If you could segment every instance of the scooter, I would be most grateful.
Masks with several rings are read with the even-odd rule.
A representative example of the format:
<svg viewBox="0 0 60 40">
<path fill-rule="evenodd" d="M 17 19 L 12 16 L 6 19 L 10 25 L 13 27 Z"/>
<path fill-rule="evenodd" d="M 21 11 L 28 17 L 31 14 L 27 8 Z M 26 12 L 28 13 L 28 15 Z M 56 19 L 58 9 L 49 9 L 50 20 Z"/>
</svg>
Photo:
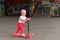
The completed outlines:
<svg viewBox="0 0 60 40">
<path fill-rule="evenodd" d="M 21 36 L 18 37 L 23 38 L 31 39 L 34 35 L 34 34 L 30 32 L 29 24 L 29 20 L 27 23 L 27 25 L 28 33 L 24 36 L 19 35 Z"/>
<path fill-rule="evenodd" d="M 28 27 L 28 34 L 27 32 L 26 36 L 28 39 L 32 38 L 34 34 L 30 32 L 29 24 L 29 20 L 27 23 L 28 24 L 27 29 Z"/>
<path fill-rule="evenodd" d="M 33 37 L 34 35 L 34 34 L 30 32 L 29 24 L 29 20 L 27 23 L 27 28 L 28 32 L 25 36 L 21 36 L 21 35 L 15 37 L 23 38 L 25 38 L 29 39 Z"/>
</svg>

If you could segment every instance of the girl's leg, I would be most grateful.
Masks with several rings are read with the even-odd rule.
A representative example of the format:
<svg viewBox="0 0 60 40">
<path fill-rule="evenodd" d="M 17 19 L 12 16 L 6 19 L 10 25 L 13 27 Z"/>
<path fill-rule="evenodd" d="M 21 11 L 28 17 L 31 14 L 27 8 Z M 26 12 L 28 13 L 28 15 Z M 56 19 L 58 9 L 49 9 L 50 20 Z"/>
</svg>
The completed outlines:
<svg viewBox="0 0 60 40">
<path fill-rule="evenodd" d="M 22 23 L 18 23 L 17 27 L 18 26 L 17 32 L 16 30 L 16 33 L 13 34 L 13 36 L 19 36 L 20 35 L 24 37 L 25 36 L 24 31 L 24 24 Z"/>
<path fill-rule="evenodd" d="M 20 28 L 21 32 L 20 31 L 20 36 L 25 37 L 24 28 L 24 24 L 22 23 Z"/>
<path fill-rule="evenodd" d="M 21 31 L 21 29 L 19 27 L 16 32 L 16 33 L 20 33 Z"/>
<path fill-rule="evenodd" d="M 21 34 L 24 34 L 24 24 L 22 24 L 21 30 Z"/>
<path fill-rule="evenodd" d="M 13 35 L 14 36 L 19 36 L 21 31 L 19 22 L 17 25 L 18 29 L 17 30 Z"/>
<path fill-rule="evenodd" d="M 24 33 L 24 24 L 22 23 L 18 23 L 17 27 L 18 26 L 17 32 L 16 30 L 16 33 L 20 33 L 20 34 Z"/>
</svg>

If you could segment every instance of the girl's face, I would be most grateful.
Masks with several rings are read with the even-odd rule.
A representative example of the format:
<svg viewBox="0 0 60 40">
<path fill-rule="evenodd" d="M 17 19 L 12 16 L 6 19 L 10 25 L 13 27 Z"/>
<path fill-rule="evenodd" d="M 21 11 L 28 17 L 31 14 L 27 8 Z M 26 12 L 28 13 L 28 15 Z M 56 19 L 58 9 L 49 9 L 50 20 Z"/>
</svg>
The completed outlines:
<svg viewBox="0 0 60 40">
<path fill-rule="evenodd" d="M 26 13 L 21 13 L 22 16 L 26 16 Z"/>
<path fill-rule="evenodd" d="M 22 16 L 26 16 L 26 10 L 22 10 L 21 13 Z"/>
</svg>

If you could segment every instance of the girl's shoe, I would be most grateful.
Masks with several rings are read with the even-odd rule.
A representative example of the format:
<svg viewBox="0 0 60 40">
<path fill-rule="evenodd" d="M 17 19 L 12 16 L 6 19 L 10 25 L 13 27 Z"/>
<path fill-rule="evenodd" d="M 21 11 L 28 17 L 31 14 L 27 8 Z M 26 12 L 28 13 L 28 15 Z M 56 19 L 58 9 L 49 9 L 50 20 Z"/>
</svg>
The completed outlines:
<svg viewBox="0 0 60 40">
<path fill-rule="evenodd" d="M 17 33 L 14 33 L 13 36 L 15 37 L 17 37 L 21 34 Z"/>
</svg>

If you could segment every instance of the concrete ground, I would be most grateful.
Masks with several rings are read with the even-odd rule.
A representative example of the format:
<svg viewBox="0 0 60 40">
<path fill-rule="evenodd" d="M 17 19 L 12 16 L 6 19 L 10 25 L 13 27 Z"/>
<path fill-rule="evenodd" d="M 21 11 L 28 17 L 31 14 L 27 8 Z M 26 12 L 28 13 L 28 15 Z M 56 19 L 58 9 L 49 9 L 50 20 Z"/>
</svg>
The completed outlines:
<svg viewBox="0 0 60 40">
<path fill-rule="evenodd" d="M 12 34 L 16 31 L 17 27 L 16 25 L 18 20 L 18 17 L 0 17 L 0 40 L 60 40 L 60 17 L 55 17 L 51 18 L 38 16 L 39 17 L 33 17 L 30 23 L 30 31 L 34 33 L 34 37 L 32 39 L 28 39 L 20 38 L 12 37 Z M 25 25 L 25 33 L 27 33 L 27 22 Z"/>
</svg>

